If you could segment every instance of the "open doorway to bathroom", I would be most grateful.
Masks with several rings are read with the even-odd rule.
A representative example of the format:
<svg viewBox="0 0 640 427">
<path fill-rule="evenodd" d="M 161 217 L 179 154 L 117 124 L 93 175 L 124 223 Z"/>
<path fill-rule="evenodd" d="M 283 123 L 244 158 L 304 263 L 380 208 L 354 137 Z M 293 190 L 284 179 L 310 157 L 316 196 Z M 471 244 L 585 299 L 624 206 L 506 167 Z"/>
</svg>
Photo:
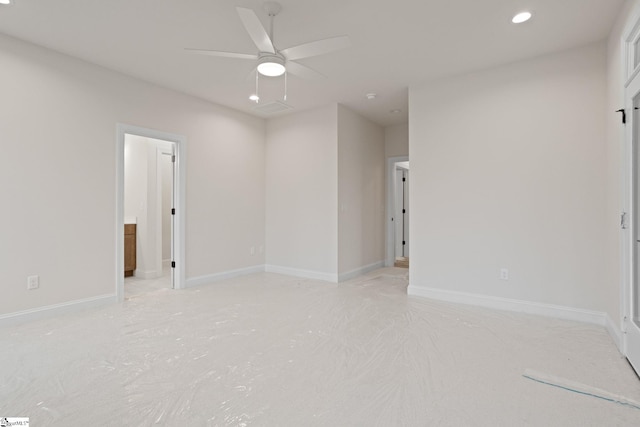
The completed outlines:
<svg viewBox="0 0 640 427">
<path fill-rule="evenodd" d="M 125 298 L 164 289 L 174 289 L 171 266 L 173 248 L 172 218 L 174 183 L 175 144 L 171 142 L 132 134 L 125 134 L 124 147 L 124 282 Z"/>
<path fill-rule="evenodd" d="M 181 136 L 128 125 L 118 125 L 117 146 L 116 249 L 116 269 L 117 273 L 116 290 L 119 300 L 161 290 L 184 288 L 184 159 L 186 152 L 186 139 Z"/>
</svg>

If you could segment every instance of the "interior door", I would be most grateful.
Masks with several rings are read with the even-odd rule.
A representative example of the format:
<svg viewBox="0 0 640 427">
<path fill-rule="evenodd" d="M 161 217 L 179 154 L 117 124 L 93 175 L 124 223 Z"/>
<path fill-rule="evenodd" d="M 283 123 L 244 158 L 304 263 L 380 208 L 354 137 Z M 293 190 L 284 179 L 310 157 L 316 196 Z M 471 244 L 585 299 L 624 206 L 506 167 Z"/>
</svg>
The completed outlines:
<svg viewBox="0 0 640 427">
<path fill-rule="evenodd" d="M 171 256 L 171 266 L 170 270 L 171 278 L 171 287 L 175 290 L 175 283 L 176 279 L 175 274 L 175 265 L 174 263 L 176 259 L 175 238 L 176 220 L 175 211 L 177 203 L 176 202 L 176 144 L 172 142 L 171 147 L 171 218 L 170 222 L 171 226 L 170 250 Z"/>
<path fill-rule="evenodd" d="M 631 142 L 632 174 L 631 179 L 632 187 L 631 191 L 632 197 L 631 203 L 633 220 L 631 226 L 632 246 L 631 252 L 632 268 L 630 286 L 628 293 L 628 302 L 625 340 L 626 356 L 636 372 L 640 373 L 640 275 L 639 271 L 640 263 L 640 149 L 639 139 L 640 117 L 638 108 L 640 107 L 640 76 L 636 76 L 630 83 L 626 91 L 625 111 L 627 116 L 627 137 Z"/>
<path fill-rule="evenodd" d="M 394 214 L 395 222 L 395 258 L 397 259 L 404 256 L 404 252 L 403 243 L 404 239 L 403 220 L 404 222 L 403 209 L 404 200 L 403 198 L 404 184 L 403 180 L 404 174 L 404 169 L 396 168 L 395 173 L 395 216 Z"/>
<path fill-rule="evenodd" d="M 403 250 L 403 257 L 410 258 L 409 248 L 410 250 L 409 239 L 409 227 L 410 223 L 409 216 L 410 209 L 409 208 L 409 170 L 404 170 L 404 178 L 403 182 L 404 186 L 403 195 L 403 239 L 404 243 Z"/>
<path fill-rule="evenodd" d="M 409 258 L 409 196 L 409 170 L 402 167 L 396 167 L 395 186 L 395 250 L 395 258 Z"/>
</svg>

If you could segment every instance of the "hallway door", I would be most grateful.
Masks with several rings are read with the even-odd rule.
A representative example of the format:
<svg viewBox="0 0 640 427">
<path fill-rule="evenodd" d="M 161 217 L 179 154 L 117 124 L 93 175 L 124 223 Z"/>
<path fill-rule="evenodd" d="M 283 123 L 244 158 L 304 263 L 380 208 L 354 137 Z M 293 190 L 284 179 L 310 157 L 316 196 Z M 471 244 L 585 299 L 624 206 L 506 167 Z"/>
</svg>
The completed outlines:
<svg viewBox="0 0 640 427">
<path fill-rule="evenodd" d="M 632 196 L 631 205 L 632 222 L 630 231 L 632 236 L 631 255 L 632 266 L 630 288 L 627 292 L 626 310 L 627 312 L 625 328 L 626 329 L 625 342 L 626 356 L 636 372 L 640 374 L 640 237 L 640 128 L 640 75 L 636 75 L 631 81 L 626 90 L 625 109 L 627 116 L 627 138 L 630 142 L 632 163 L 631 172 L 631 192 Z"/>
</svg>

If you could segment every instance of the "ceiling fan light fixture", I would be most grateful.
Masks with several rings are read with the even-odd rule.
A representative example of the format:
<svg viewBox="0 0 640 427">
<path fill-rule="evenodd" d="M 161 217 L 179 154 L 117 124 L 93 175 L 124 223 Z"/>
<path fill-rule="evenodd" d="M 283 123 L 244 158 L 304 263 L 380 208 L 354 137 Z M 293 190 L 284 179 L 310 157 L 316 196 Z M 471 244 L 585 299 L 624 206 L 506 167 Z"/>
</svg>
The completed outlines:
<svg viewBox="0 0 640 427">
<path fill-rule="evenodd" d="M 285 73 L 286 69 L 284 65 L 284 60 L 282 57 L 275 55 L 266 55 L 259 58 L 259 63 L 257 67 L 258 72 L 264 76 L 273 77 L 281 76 Z"/>
</svg>

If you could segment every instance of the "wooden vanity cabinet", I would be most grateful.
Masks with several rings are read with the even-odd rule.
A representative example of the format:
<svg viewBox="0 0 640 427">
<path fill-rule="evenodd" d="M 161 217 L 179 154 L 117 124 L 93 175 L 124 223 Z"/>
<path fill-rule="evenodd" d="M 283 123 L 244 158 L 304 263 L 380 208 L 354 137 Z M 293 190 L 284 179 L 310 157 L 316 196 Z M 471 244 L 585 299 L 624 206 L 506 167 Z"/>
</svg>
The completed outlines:
<svg viewBox="0 0 640 427">
<path fill-rule="evenodd" d="M 136 268 L 136 224 L 124 224 L 124 276 L 127 277 L 133 276 L 134 271 Z"/>
</svg>

